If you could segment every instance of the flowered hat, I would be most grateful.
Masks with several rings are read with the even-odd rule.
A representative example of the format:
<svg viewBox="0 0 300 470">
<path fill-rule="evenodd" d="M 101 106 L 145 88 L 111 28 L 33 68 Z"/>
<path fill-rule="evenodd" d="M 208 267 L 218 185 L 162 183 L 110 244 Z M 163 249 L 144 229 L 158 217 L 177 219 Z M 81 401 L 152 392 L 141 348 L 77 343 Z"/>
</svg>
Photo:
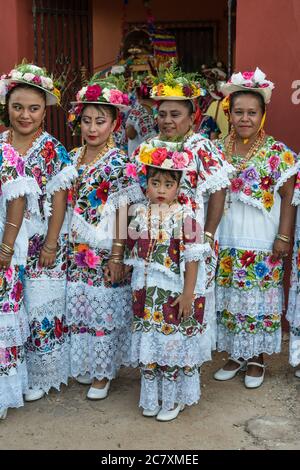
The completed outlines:
<svg viewBox="0 0 300 470">
<path fill-rule="evenodd" d="M 76 101 L 71 102 L 72 107 L 68 116 L 68 124 L 74 134 L 80 133 L 80 124 L 81 116 L 84 105 L 90 104 L 103 105 L 108 105 L 113 106 L 124 112 L 128 110 L 129 102 L 128 95 L 121 90 L 126 87 L 121 84 L 121 80 L 125 85 L 125 81 L 115 75 L 111 75 L 105 78 L 100 78 L 96 75 L 94 75 L 88 84 L 79 90 L 76 96 Z"/>
<path fill-rule="evenodd" d="M 170 68 L 159 68 L 157 77 L 153 77 L 154 86 L 152 87 L 151 94 L 151 98 L 155 100 L 192 100 L 197 98 L 206 94 L 206 84 L 205 80 L 195 73 L 186 73 L 181 70 L 175 62 L 172 62 Z"/>
<path fill-rule="evenodd" d="M 266 74 L 264 73 L 257 67 L 255 71 L 251 71 L 235 73 L 232 75 L 228 82 L 224 84 L 221 88 L 221 92 L 226 96 L 228 96 L 234 92 L 241 91 L 253 91 L 258 93 L 262 95 L 264 99 L 265 104 L 269 103 L 271 98 L 272 92 L 274 88 L 274 84 L 270 81 L 266 80 Z"/>
<path fill-rule="evenodd" d="M 39 67 L 33 64 L 29 64 L 22 62 L 24 63 L 18 65 L 7 74 L 1 76 L 0 83 L 0 103 L 4 106 L 6 99 L 6 95 L 15 84 L 26 84 L 43 90 L 46 94 L 46 105 L 55 105 L 60 104 L 60 99 L 61 95 L 59 90 L 56 86 L 53 79 L 44 68 Z"/>
<path fill-rule="evenodd" d="M 183 171 L 187 170 L 193 159 L 193 155 L 192 152 L 184 148 L 182 142 L 163 142 L 160 140 L 152 139 L 151 142 L 142 143 L 134 155 L 135 159 L 140 163 L 147 166 L 150 166 L 165 170 L 172 170 Z"/>
</svg>

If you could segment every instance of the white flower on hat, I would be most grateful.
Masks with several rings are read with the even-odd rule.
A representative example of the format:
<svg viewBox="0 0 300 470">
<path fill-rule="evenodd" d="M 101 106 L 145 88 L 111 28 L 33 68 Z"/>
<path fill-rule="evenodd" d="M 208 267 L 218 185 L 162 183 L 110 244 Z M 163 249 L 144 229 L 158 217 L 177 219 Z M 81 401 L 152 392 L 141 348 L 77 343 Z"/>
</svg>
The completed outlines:
<svg viewBox="0 0 300 470">
<path fill-rule="evenodd" d="M 0 97 L 5 97 L 7 93 L 7 87 L 4 81 L 2 79 L 0 82 Z"/>
<path fill-rule="evenodd" d="M 106 88 L 105 87 L 102 91 L 102 95 L 107 102 L 110 102 L 110 89 Z"/>
<path fill-rule="evenodd" d="M 76 97 L 77 101 L 81 101 L 84 97 L 87 90 L 87 86 L 84 87 L 78 92 Z"/>
<path fill-rule="evenodd" d="M 170 169 L 174 167 L 174 164 L 172 160 L 167 158 L 168 159 L 165 159 L 161 166 L 161 168 L 168 169 Z"/>
<path fill-rule="evenodd" d="M 51 90 L 53 89 L 53 83 L 52 79 L 51 79 L 48 77 L 41 76 L 40 79 L 41 77 L 41 82 L 43 87 L 48 89 Z"/>
<path fill-rule="evenodd" d="M 13 70 L 10 74 L 12 79 L 18 80 L 23 78 L 23 77 L 22 73 L 15 70 Z"/>
<path fill-rule="evenodd" d="M 34 79 L 35 75 L 31 73 L 26 73 L 23 75 L 23 79 L 26 81 L 30 82 Z"/>
<path fill-rule="evenodd" d="M 265 80 L 266 76 L 267 75 L 263 72 L 257 67 L 254 73 L 253 80 L 254 78 L 254 82 L 261 83 Z"/>
<path fill-rule="evenodd" d="M 232 75 L 230 82 L 235 85 L 243 85 L 245 82 L 245 80 L 241 72 L 240 72 Z"/>
</svg>

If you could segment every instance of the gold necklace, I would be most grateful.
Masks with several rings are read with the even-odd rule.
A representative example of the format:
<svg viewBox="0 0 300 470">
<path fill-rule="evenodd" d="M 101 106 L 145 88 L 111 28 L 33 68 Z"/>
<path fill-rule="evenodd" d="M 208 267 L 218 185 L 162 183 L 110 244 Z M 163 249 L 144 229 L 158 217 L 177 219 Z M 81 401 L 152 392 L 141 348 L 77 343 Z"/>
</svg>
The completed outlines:
<svg viewBox="0 0 300 470">
<path fill-rule="evenodd" d="M 233 161 L 234 147 L 236 143 L 236 134 L 234 130 L 230 133 L 228 144 L 225 149 L 227 160 L 230 164 L 233 164 L 238 172 L 243 171 L 246 167 L 249 160 L 256 154 L 263 144 L 266 136 L 265 132 L 262 128 L 257 135 L 257 137 L 250 148 L 247 153 L 240 163 L 235 164 Z"/>
<path fill-rule="evenodd" d="M 37 138 L 43 133 L 43 130 L 40 126 L 38 129 L 33 135 L 29 145 L 25 148 L 25 151 L 21 152 L 13 145 L 13 129 L 9 129 L 8 137 L 7 140 L 7 144 L 8 144 L 14 148 L 18 153 L 21 156 L 25 156 L 29 150 L 30 150 L 34 143 Z"/>
</svg>

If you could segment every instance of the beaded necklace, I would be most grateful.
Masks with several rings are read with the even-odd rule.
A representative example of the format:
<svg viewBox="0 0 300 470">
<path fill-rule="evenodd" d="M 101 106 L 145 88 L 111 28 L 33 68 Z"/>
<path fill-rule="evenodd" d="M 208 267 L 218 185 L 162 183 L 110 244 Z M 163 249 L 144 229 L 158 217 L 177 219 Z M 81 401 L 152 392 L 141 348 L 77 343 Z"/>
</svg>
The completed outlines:
<svg viewBox="0 0 300 470">
<path fill-rule="evenodd" d="M 265 132 L 262 128 L 257 135 L 257 137 L 250 148 L 245 156 L 240 163 L 235 164 L 233 161 L 234 148 L 236 145 L 236 134 L 234 130 L 230 133 L 228 144 L 225 149 L 226 156 L 229 163 L 234 165 L 238 173 L 242 171 L 246 168 L 248 162 L 252 157 L 252 156 L 256 154 L 263 144 L 265 140 L 265 136 L 266 136 Z"/>
<path fill-rule="evenodd" d="M 29 144 L 25 149 L 23 152 L 19 151 L 18 149 L 13 146 L 13 129 L 9 129 L 9 131 L 7 139 L 7 144 L 8 144 L 16 150 L 20 156 L 25 156 L 27 153 L 31 148 L 38 137 L 43 133 L 43 130 L 40 126 L 37 131 L 33 134 L 32 138 Z"/>
</svg>

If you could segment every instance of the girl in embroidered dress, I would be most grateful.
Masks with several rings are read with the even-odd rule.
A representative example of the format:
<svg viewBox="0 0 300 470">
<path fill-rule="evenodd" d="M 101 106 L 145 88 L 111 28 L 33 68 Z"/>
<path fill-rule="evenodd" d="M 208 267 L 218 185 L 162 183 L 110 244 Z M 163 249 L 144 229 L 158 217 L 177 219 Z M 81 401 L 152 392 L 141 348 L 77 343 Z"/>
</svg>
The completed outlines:
<svg viewBox="0 0 300 470">
<path fill-rule="evenodd" d="M 67 233 L 68 229 L 64 221 L 66 210 L 66 192 L 75 176 L 76 172 L 65 149 L 57 140 L 42 129 L 47 105 L 59 104 L 59 92 L 54 86 L 53 82 L 44 69 L 31 64 L 22 64 L 2 78 L 7 88 L 6 101 L 10 130 L 2 135 L 0 141 L 23 159 L 31 170 L 40 189 L 39 211 L 35 213 L 26 212 L 25 216 L 29 242 L 28 256 L 25 272 L 25 281 L 24 304 L 29 317 L 30 337 L 26 346 L 26 357 L 28 369 L 30 391 L 24 396 L 27 401 L 39 399 L 53 387 L 59 389 L 62 383 L 67 383 L 69 372 L 67 334 L 64 323 L 65 317 Z"/>
<path fill-rule="evenodd" d="M 194 99 L 198 99 L 204 92 L 196 78 L 185 74 L 178 68 L 173 66 L 164 73 L 158 76 L 151 92 L 152 99 L 158 102 L 158 119 L 159 135 L 142 144 L 132 156 L 134 162 L 138 155 L 139 177 L 141 186 L 145 187 L 145 176 L 141 170 L 140 160 L 147 165 L 148 159 L 148 150 L 155 147 L 160 150 L 154 159 L 161 164 L 168 151 L 175 152 L 179 149 L 192 157 L 188 170 L 184 171 L 181 178 L 178 199 L 181 204 L 190 206 L 200 227 L 204 227 L 205 240 L 214 248 L 214 236 L 223 212 L 225 196 L 225 189 L 230 183 L 228 176 L 232 168 L 225 160 L 224 155 L 211 141 L 192 131 L 195 115 Z M 207 260 L 199 260 L 198 277 L 198 282 L 203 282 L 206 286 L 205 321 L 208 325 L 206 338 L 210 337 L 210 340 L 206 340 L 206 360 L 210 359 L 211 349 L 215 349 L 216 339 L 216 329 L 214 295 L 214 267 L 211 261 L 212 250 Z M 204 212 L 204 195 L 208 197 L 206 218 Z"/>
<path fill-rule="evenodd" d="M 153 151 L 149 150 L 148 164 L 155 162 L 155 166 L 147 166 L 147 192 L 148 204 L 138 206 L 129 227 L 129 246 L 131 250 L 127 264 L 133 266 L 132 282 L 134 319 L 133 323 L 132 362 L 141 368 L 141 384 L 140 405 L 143 409 L 143 416 L 155 416 L 158 421 L 168 421 L 176 418 L 186 405 L 197 403 L 200 397 L 200 385 L 199 368 L 207 356 L 205 340 L 206 326 L 204 319 L 205 285 L 200 278 L 197 283 L 198 264 L 209 250 L 209 245 L 203 243 L 203 227 L 198 226 L 193 217 L 192 209 L 179 203 L 177 198 L 181 174 L 192 159 L 192 154 L 169 151 L 160 168 L 157 158 L 166 148 L 157 149 L 153 146 Z"/>
<path fill-rule="evenodd" d="M 71 123 L 75 130 L 80 123 L 82 137 L 86 143 L 83 147 L 71 152 L 71 157 L 79 172 L 73 191 L 70 250 L 68 276 L 67 319 L 71 334 L 71 374 L 82 384 L 92 384 L 86 396 L 90 399 L 102 399 L 107 396 L 111 380 L 116 377 L 117 372 L 121 365 L 130 364 L 130 344 L 132 315 L 130 278 L 125 276 L 122 262 L 125 240 L 127 236 L 127 204 L 137 202 L 144 197 L 135 179 L 136 175 L 135 165 L 129 163 L 127 156 L 116 147 L 111 137 L 117 122 L 117 109 L 125 109 L 129 99 L 107 79 L 99 81 L 92 79 L 88 86 L 78 92 Z"/>
<path fill-rule="evenodd" d="M 293 204 L 298 207 L 295 228 L 294 244 L 292 264 L 291 285 L 289 293 L 289 301 L 287 314 L 287 318 L 290 324 L 289 362 L 294 367 L 299 366 L 300 362 L 300 310 L 299 305 L 300 283 L 300 211 L 299 207 L 300 203 L 300 171 L 297 176 L 293 199 Z M 299 369 L 295 371 L 295 377 L 300 378 L 300 371 Z"/>
<path fill-rule="evenodd" d="M 35 212 L 38 208 L 37 204 L 39 189 L 31 172 L 22 158 L 5 143 L 0 143 L 0 237 L 1 241 L 0 248 L 0 419 L 5 419 L 8 408 L 23 406 L 23 395 L 28 389 L 28 381 L 24 346 L 29 335 L 28 320 L 23 304 L 24 272 L 28 247 L 28 239 L 23 218 L 25 210 Z M 5 102 L 6 84 L 2 85 L 0 99 L 1 103 L 0 107 L 1 115 L 5 115 Z"/>
<path fill-rule="evenodd" d="M 231 182 L 231 189 L 228 194 L 227 206 L 219 228 L 220 248 L 216 281 L 216 295 L 218 322 L 218 349 L 229 353 L 231 357 L 226 365 L 215 374 L 217 380 L 226 380 L 234 377 L 239 370 L 247 365 L 244 385 L 248 388 L 255 388 L 263 384 L 264 374 L 263 353 L 272 354 L 281 350 L 281 321 L 283 294 L 282 286 L 283 270 L 283 260 L 289 253 L 295 210 L 291 204 L 294 189 L 295 175 L 299 166 L 296 155 L 283 144 L 270 136 L 266 136 L 263 128 L 265 117 L 265 106 L 270 100 L 274 84 L 266 79 L 265 74 L 257 68 L 255 72 L 235 73 L 221 91 L 229 98 L 229 109 L 232 131 L 226 139 L 217 143 L 225 153 L 227 158 L 235 167 L 235 172 Z"/>
</svg>

